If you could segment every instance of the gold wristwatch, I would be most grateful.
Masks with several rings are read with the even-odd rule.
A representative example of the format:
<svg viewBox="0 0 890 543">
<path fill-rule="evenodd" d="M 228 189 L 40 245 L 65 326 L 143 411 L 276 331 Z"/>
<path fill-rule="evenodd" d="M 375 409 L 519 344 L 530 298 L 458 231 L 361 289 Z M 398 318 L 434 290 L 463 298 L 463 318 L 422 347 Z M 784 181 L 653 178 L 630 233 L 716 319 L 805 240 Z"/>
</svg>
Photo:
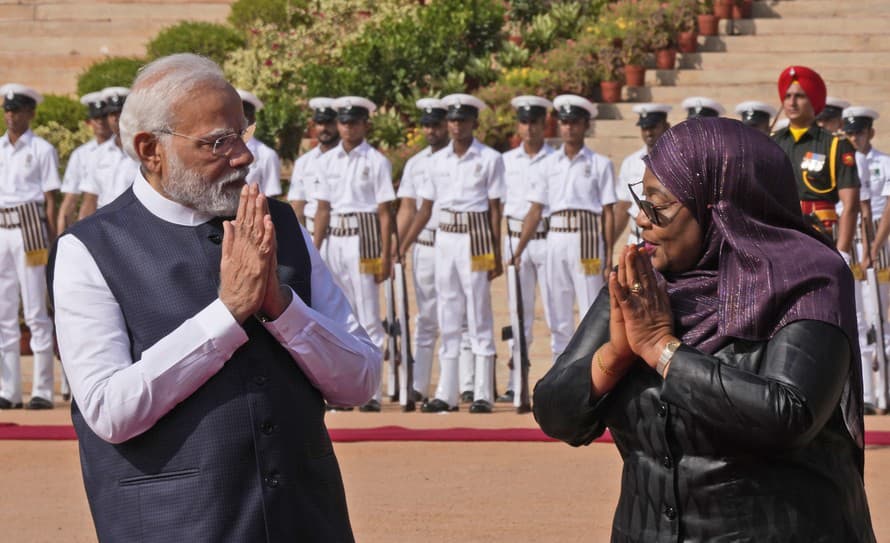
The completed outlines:
<svg viewBox="0 0 890 543">
<path fill-rule="evenodd" d="M 667 343 L 660 355 L 656 365 L 656 370 L 659 375 L 663 377 L 666 368 L 677 350 L 680 346 L 681 342 L 672 340 Z"/>
</svg>

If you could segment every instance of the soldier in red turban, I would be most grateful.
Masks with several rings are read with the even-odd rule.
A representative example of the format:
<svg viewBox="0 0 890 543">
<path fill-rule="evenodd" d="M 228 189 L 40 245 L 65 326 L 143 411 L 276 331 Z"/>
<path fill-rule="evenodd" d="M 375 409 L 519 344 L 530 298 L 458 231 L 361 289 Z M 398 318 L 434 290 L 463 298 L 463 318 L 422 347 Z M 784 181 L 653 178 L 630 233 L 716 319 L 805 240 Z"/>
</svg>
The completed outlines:
<svg viewBox="0 0 890 543">
<path fill-rule="evenodd" d="M 860 182 L 856 167 L 855 150 L 846 139 L 836 137 L 816 124 L 815 119 L 825 106 L 827 92 L 825 83 L 818 73 L 804 66 L 789 66 L 779 75 L 778 90 L 784 113 L 790 121 L 788 127 L 777 131 L 773 135 L 773 140 L 784 149 L 792 164 L 797 182 L 802 212 L 820 226 L 827 235 L 835 236 L 837 247 L 849 264 L 853 248 L 853 237 L 860 208 L 859 195 Z M 838 217 L 837 203 L 842 202 L 842 209 Z"/>
</svg>

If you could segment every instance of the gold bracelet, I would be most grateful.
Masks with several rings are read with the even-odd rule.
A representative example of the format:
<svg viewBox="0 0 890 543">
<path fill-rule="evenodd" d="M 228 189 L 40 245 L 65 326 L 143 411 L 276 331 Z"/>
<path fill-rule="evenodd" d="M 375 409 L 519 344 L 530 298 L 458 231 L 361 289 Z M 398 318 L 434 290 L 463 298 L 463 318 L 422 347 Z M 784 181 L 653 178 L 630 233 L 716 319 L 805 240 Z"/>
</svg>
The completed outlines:
<svg viewBox="0 0 890 543">
<path fill-rule="evenodd" d="M 595 354 L 594 358 L 598 367 L 603 374 L 607 376 L 614 377 L 618 373 L 614 370 L 606 367 L 603 363 L 601 353 L 601 349 L 598 349 Z"/>
</svg>

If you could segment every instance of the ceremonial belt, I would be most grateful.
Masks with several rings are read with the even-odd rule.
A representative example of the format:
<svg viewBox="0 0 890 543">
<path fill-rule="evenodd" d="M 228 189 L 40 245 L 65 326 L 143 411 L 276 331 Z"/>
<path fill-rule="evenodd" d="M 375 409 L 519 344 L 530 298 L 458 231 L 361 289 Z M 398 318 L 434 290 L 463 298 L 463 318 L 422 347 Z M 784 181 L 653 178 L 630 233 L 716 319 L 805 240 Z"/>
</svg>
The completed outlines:
<svg viewBox="0 0 890 543">
<path fill-rule="evenodd" d="M 494 242 L 490 222 L 490 215 L 488 211 L 480 212 L 457 212 L 441 208 L 439 212 L 439 230 L 448 233 L 470 234 L 471 263 L 471 271 L 492 271 L 495 267 Z"/>
<path fill-rule="evenodd" d="M 435 237 L 436 231 L 432 229 L 425 228 L 417 235 L 416 243 L 423 246 L 433 247 L 435 243 Z"/>
<path fill-rule="evenodd" d="M 382 273 L 382 247 L 379 216 L 376 212 L 357 212 L 336 215 L 332 215 L 331 222 L 330 235 L 336 237 L 344 237 L 359 236 L 360 274 L 377 274 Z"/>
<path fill-rule="evenodd" d="M 524 221 L 510 217 L 507 217 L 507 225 L 508 235 L 511 237 L 520 238 Z M 542 218 L 539 222 L 533 240 L 537 240 L 546 239 L 549 228 L 549 218 Z"/>
<path fill-rule="evenodd" d="M 550 215 L 550 231 L 558 233 L 580 233 L 580 243 L 581 265 L 586 275 L 594 275 L 600 273 L 602 269 L 601 248 L 601 239 L 602 223 L 600 215 L 586 210 L 562 210 Z"/>
<path fill-rule="evenodd" d="M 49 240 L 46 222 L 46 213 L 44 203 L 40 202 L 30 202 L 11 208 L 0 208 L 0 228 L 11 229 L 20 228 L 22 234 L 27 266 L 38 266 L 47 264 Z"/>
</svg>

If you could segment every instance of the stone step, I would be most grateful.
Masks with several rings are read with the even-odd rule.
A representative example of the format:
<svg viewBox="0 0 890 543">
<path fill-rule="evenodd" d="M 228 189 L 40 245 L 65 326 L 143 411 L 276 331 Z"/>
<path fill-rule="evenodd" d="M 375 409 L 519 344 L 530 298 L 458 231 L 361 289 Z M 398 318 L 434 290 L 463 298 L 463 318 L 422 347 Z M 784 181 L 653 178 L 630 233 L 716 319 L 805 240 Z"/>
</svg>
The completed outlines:
<svg viewBox="0 0 890 543">
<path fill-rule="evenodd" d="M 696 70 L 646 70 L 645 83 L 651 86 L 677 86 L 730 84 L 737 85 L 744 85 L 775 82 L 785 66 L 781 65 L 773 67 L 753 68 L 736 67 L 732 62 L 727 62 L 720 68 L 712 68 Z M 890 80 L 890 62 L 865 67 L 855 67 L 823 66 L 819 65 L 815 68 L 826 81 L 858 83 L 867 86 L 877 83 L 885 83 Z"/>
<path fill-rule="evenodd" d="M 28 58 L 35 51 L 60 54 L 72 54 L 122 56 L 142 56 L 145 52 L 145 45 L 152 38 L 151 34 L 125 36 L 79 35 L 62 34 L 54 36 L 23 36 L 13 40 L 5 41 L 2 48 L 4 52 L 21 54 L 23 59 Z"/>
<path fill-rule="evenodd" d="M 816 40 L 810 39 L 790 39 L 781 35 L 759 34 L 755 40 L 749 36 L 702 36 L 698 38 L 701 51 L 712 52 L 730 51 L 734 53 L 761 52 L 773 53 L 777 56 L 784 57 L 789 56 L 789 65 L 793 59 L 792 53 L 843 52 L 890 51 L 890 34 L 886 32 L 880 34 L 851 34 L 840 36 L 831 35 L 827 37 L 823 36 Z"/>
<path fill-rule="evenodd" d="M 230 2 L 220 1 L 209 3 L 194 3 L 187 1 L 166 3 L 129 2 L 101 3 L 87 2 L 79 3 L 76 9 L 72 9 L 72 4 L 58 3 L 37 4 L 34 18 L 40 20 L 124 20 L 128 19 L 147 20 L 156 20 L 161 19 L 173 21 L 188 20 L 217 21 L 224 22 L 230 11 Z"/>
<path fill-rule="evenodd" d="M 761 100 L 769 103 L 778 102 L 776 82 L 739 85 L 734 85 L 732 81 L 726 81 L 724 85 L 706 85 L 662 87 L 624 87 L 622 91 L 623 101 L 630 102 L 660 102 L 670 104 L 678 104 L 688 96 L 707 96 L 726 104 L 733 104 L 748 100 Z M 886 102 L 890 95 L 890 82 L 880 84 L 866 85 L 850 83 L 827 81 L 829 95 L 843 97 L 852 102 L 867 104 Z"/>
<path fill-rule="evenodd" d="M 848 1 L 826 0 L 812 0 L 802 1 L 798 0 L 777 3 L 762 1 L 753 2 L 752 14 L 753 18 L 766 18 L 833 17 L 860 16 L 865 13 L 873 14 L 890 15 L 890 4 L 884 0 L 858 0 L 854 2 Z"/>
<path fill-rule="evenodd" d="M 740 69 L 755 68 L 773 68 L 780 71 L 789 65 L 791 60 L 797 65 L 813 66 L 822 69 L 826 67 L 882 67 L 890 66 L 890 50 L 884 51 L 863 50 L 865 51 L 799 52 L 794 52 L 793 56 L 776 54 L 775 52 L 738 52 L 734 51 L 716 52 L 680 53 L 677 57 L 677 67 L 683 69 L 703 69 L 707 70 L 731 67 Z"/>
<path fill-rule="evenodd" d="M 25 21 L 0 19 L 0 35 L 5 36 L 7 40 L 31 37 L 88 36 L 119 37 L 132 39 L 144 36 L 154 36 L 158 31 L 175 23 L 166 19 L 151 19 L 147 20 L 133 19 L 105 20 L 31 20 Z M 3 46 L 4 50 L 8 45 L 5 41 Z M 46 52 L 43 48 L 37 52 Z"/>
<path fill-rule="evenodd" d="M 830 17 L 819 18 L 815 17 L 805 17 L 766 19 L 721 20 L 719 26 L 721 34 L 734 35 L 764 35 L 795 36 L 800 40 L 821 40 L 828 36 L 835 38 L 839 36 L 871 34 L 886 35 L 888 26 L 890 22 L 890 15 L 876 15 L 860 14 L 856 16 L 834 18 Z"/>
</svg>

